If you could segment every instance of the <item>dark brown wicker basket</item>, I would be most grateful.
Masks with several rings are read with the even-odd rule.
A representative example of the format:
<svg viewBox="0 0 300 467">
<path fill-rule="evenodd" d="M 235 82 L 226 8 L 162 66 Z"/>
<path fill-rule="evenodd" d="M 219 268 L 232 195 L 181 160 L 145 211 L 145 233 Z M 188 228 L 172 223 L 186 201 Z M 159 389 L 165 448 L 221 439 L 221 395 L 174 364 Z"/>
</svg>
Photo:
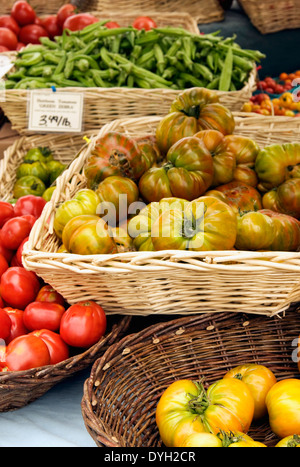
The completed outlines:
<svg viewBox="0 0 300 467">
<path fill-rule="evenodd" d="M 155 421 L 156 406 L 162 393 L 174 380 L 185 378 L 196 380 L 203 378 L 207 385 L 222 378 L 229 369 L 246 362 L 263 364 L 274 372 L 278 380 L 290 377 L 299 378 L 297 364 L 291 358 L 300 333 L 300 324 L 299 313 L 295 310 L 287 312 L 285 316 L 269 318 L 242 314 L 215 313 L 182 318 L 151 326 L 137 333 L 128 335 L 107 350 L 103 356 L 94 363 L 90 376 L 85 382 L 81 408 L 86 428 L 98 447 L 162 447 Z M 271 447 L 278 441 L 276 436 L 271 432 L 267 418 L 259 423 L 252 425 L 248 434 L 258 441 L 262 442 Z"/>
<path fill-rule="evenodd" d="M 18 409 L 29 404 L 43 395 L 55 385 L 65 379 L 72 376 L 79 371 L 85 369 L 92 364 L 103 355 L 105 351 L 119 339 L 123 337 L 129 326 L 131 318 L 114 319 L 114 321 L 108 319 L 108 332 L 96 344 L 85 351 L 75 355 L 55 365 L 49 365 L 24 371 L 4 372 L 0 374 L 0 412 L 6 412 Z"/>
</svg>

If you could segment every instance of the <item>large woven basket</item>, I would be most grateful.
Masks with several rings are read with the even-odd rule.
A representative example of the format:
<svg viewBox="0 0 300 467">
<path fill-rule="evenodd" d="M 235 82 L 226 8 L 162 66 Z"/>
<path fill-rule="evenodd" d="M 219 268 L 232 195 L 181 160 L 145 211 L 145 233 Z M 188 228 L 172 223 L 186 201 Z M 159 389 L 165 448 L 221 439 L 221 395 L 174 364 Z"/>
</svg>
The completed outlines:
<svg viewBox="0 0 300 467">
<path fill-rule="evenodd" d="M 95 345 L 84 351 L 75 355 L 70 356 L 68 359 L 54 365 L 50 365 L 23 371 L 18 371 L 0 372 L 0 412 L 6 412 L 18 409 L 25 406 L 34 401 L 43 395 L 58 383 L 72 376 L 76 373 L 89 367 L 113 344 L 119 339 L 125 335 L 131 321 L 131 317 L 116 317 L 114 320 L 108 319 L 107 333 Z"/>
<path fill-rule="evenodd" d="M 300 27 L 300 0 L 264 0 L 260 1 L 254 0 L 239 0 L 239 2 L 254 26 L 263 34 L 273 33 L 282 30 L 298 28 Z"/>
<path fill-rule="evenodd" d="M 102 305 L 108 314 L 118 314 L 141 315 L 162 314 L 181 315 L 222 310 L 270 315 L 288 308 L 290 304 L 300 299 L 300 253 L 233 251 L 203 252 L 181 251 L 143 252 L 130 252 L 108 255 L 83 256 L 65 253 L 57 253 L 60 243 L 52 229 L 57 206 L 65 200 L 71 198 L 80 189 L 86 187 L 86 178 L 80 173 L 95 143 L 96 138 L 83 150 L 81 154 L 57 180 L 57 188 L 38 221 L 33 228 L 29 239 L 23 251 L 23 260 L 26 268 L 34 271 L 63 295 L 69 303 L 73 303 L 80 297 L 97 300 Z M 272 117 L 248 117 L 236 115 L 236 133 L 251 136 L 262 146 L 276 142 L 293 141 L 299 138 L 300 123 L 296 124 L 296 118 L 276 117 L 276 126 Z M 119 131 L 134 136 L 153 134 L 160 120 L 159 116 L 142 118 L 125 119 L 108 124 L 99 131 L 98 138 L 110 131 Z"/>
<path fill-rule="evenodd" d="M 174 381 L 180 379 L 203 380 L 208 385 L 222 378 L 226 372 L 240 364 L 253 363 L 265 365 L 273 371 L 278 380 L 289 378 L 300 378 L 297 364 L 292 357 L 300 332 L 299 312 L 289 311 L 284 318 L 255 317 L 242 314 L 233 315 L 228 313 L 209 314 L 186 317 L 153 325 L 134 334 L 128 335 L 107 350 L 103 356 L 94 363 L 90 376 L 85 382 L 81 406 L 86 428 L 98 447 L 149 447 L 163 447 L 155 421 L 155 413 L 158 401 L 163 391 Z M 279 441 L 271 431 L 267 418 L 252 424 L 248 434 L 256 440 L 264 443 L 271 448 Z"/>
<path fill-rule="evenodd" d="M 80 7 L 90 11 L 96 11 L 100 13 L 109 12 L 119 12 L 121 13 L 130 11 L 135 12 L 136 16 L 148 14 L 148 12 L 171 13 L 169 12 L 189 13 L 199 24 L 204 23 L 209 23 L 217 21 L 222 21 L 224 18 L 224 11 L 217 0 L 192 0 L 188 1 L 176 0 L 135 0 L 130 2 L 130 5 L 127 0 L 119 0 L 112 2 L 108 0 L 83 0 Z"/>
</svg>

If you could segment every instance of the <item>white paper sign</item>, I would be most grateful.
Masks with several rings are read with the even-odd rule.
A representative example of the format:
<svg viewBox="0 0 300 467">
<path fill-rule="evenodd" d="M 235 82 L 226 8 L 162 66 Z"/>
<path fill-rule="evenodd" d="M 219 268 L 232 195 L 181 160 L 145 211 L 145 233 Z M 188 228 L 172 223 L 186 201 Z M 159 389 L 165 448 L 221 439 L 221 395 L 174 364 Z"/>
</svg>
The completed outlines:
<svg viewBox="0 0 300 467">
<path fill-rule="evenodd" d="M 36 91 L 34 90 L 30 92 L 28 115 L 28 130 L 30 131 L 47 133 L 50 132 L 69 132 L 74 133 L 82 131 L 83 103 L 83 93 L 71 92 Z"/>
<path fill-rule="evenodd" d="M 3 54 L 0 54 L 0 78 L 4 77 L 11 69 L 14 65 L 9 57 Z"/>
</svg>

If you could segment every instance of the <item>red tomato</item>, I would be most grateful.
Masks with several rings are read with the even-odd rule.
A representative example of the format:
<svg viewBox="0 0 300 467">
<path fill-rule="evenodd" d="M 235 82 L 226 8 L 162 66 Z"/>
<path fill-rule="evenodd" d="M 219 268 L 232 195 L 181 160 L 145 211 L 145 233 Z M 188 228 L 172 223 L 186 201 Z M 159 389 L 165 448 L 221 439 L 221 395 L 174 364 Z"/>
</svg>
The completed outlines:
<svg viewBox="0 0 300 467">
<path fill-rule="evenodd" d="M 10 219 L 15 216 L 14 209 L 14 207 L 9 203 L 2 201 L 0 201 L 0 228 L 2 228 L 6 221 Z"/>
<path fill-rule="evenodd" d="M 29 303 L 33 302 L 40 288 L 40 284 L 36 274 L 21 267 L 11 267 L 5 271 L 1 278 L 0 285 L 0 292 L 1 296 L 8 306 L 24 310 Z"/>
<path fill-rule="evenodd" d="M 1 53 L 5 52 L 9 52 L 10 51 L 7 47 L 0 45 L 0 51 Z"/>
<path fill-rule="evenodd" d="M 25 327 L 30 331 L 42 329 L 47 329 L 53 331 L 57 331 L 59 330 L 62 317 L 65 312 L 65 308 L 61 305 L 56 303 L 42 302 L 35 301 L 28 304 L 24 312 L 23 319 Z"/>
<path fill-rule="evenodd" d="M 50 15 L 43 19 L 42 20 L 42 25 L 46 30 L 48 33 L 50 38 L 53 39 L 54 39 L 55 36 L 60 36 L 62 32 L 62 28 L 59 25 L 57 21 L 57 16 L 55 15 Z"/>
<path fill-rule="evenodd" d="M 25 25 L 34 23 L 35 17 L 36 19 L 36 14 L 34 10 L 27 2 L 27 1 L 20 0 L 15 2 L 11 10 L 11 15 L 20 26 L 24 26 Z"/>
<path fill-rule="evenodd" d="M 30 224 L 32 228 L 36 221 L 37 220 L 36 217 L 30 214 L 26 214 L 26 215 L 19 216 L 25 219 L 30 223 Z"/>
<path fill-rule="evenodd" d="M 13 267 L 23 267 L 23 266 L 22 262 L 19 261 L 16 254 L 15 254 L 10 263 L 10 266 Z"/>
<path fill-rule="evenodd" d="M 42 19 L 38 17 L 36 17 L 33 24 L 35 24 L 41 26 L 42 26 Z"/>
<path fill-rule="evenodd" d="M 23 241 L 18 248 L 18 249 L 15 255 L 16 261 L 19 264 L 17 265 L 23 266 L 22 259 L 22 254 L 24 245 L 28 240 L 29 237 L 26 237 Z"/>
<path fill-rule="evenodd" d="M 0 308 L 4 308 L 5 306 L 4 302 L 1 297 L 0 295 Z"/>
<path fill-rule="evenodd" d="M 27 215 L 29 214 L 34 216 L 36 219 L 39 218 L 46 203 L 46 202 L 42 197 L 31 195 L 27 195 L 18 199 L 14 207 L 14 211 L 16 216 L 20 216 Z"/>
<path fill-rule="evenodd" d="M 18 51 L 19 51 L 26 46 L 25 45 L 25 44 L 21 42 L 18 42 L 16 49 Z"/>
<path fill-rule="evenodd" d="M 8 15 L 4 15 L 0 16 L 0 27 L 4 27 L 9 29 L 12 31 L 18 36 L 20 29 L 19 25 L 18 24 L 12 16 Z"/>
<path fill-rule="evenodd" d="M 60 334 L 63 340 L 69 345 L 74 347 L 87 348 L 98 342 L 101 337 L 105 334 L 107 322 L 105 313 L 101 306 L 94 302 L 90 301 L 84 301 L 73 305 L 65 312 L 61 320 L 60 330 Z"/>
<path fill-rule="evenodd" d="M 25 44 L 39 44 L 40 42 L 40 37 L 49 37 L 48 33 L 42 26 L 33 24 L 29 24 L 21 28 L 19 35 L 19 40 Z"/>
<path fill-rule="evenodd" d="M 96 17 L 88 13 L 78 13 L 80 14 L 73 15 L 68 17 L 65 21 L 63 25 L 63 29 L 68 29 L 72 31 L 78 31 L 83 29 L 87 26 L 91 24 L 95 23 L 99 21 Z"/>
<path fill-rule="evenodd" d="M 3 255 L 9 264 L 15 253 L 14 254 L 14 250 L 7 249 L 2 243 L 1 238 L 1 230 L 0 233 L 0 255 L 1 253 L 2 257 Z"/>
<path fill-rule="evenodd" d="M 3 255 L 0 254 L 0 279 L 2 275 L 9 267 L 9 265 L 6 259 Z"/>
<path fill-rule="evenodd" d="M 4 309 L 0 308 L 0 339 L 6 340 L 9 337 L 11 328 L 11 321 L 7 313 Z"/>
<path fill-rule="evenodd" d="M 108 29 L 120 28 L 120 25 L 118 23 L 114 22 L 107 22 L 105 25 L 105 27 L 110 28 Z"/>
<path fill-rule="evenodd" d="M 76 8 L 74 5 L 70 4 L 65 4 L 58 10 L 57 15 L 57 19 L 58 25 L 62 28 L 65 21 L 68 17 L 76 14 Z"/>
<path fill-rule="evenodd" d="M 23 315 L 24 311 L 14 308 L 9 307 L 5 307 L 4 309 L 8 315 L 10 319 L 11 323 L 11 328 L 10 333 L 7 339 L 6 340 L 6 344 L 8 344 L 15 338 L 28 333 L 28 331 L 25 326 L 23 320 Z"/>
<path fill-rule="evenodd" d="M 140 30 L 142 29 L 149 30 L 157 27 L 157 25 L 153 19 L 147 16 L 140 16 L 135 19 L 132 25 L 135 28 Z"/>
<path fill-rule="evenodd" d="M 8 344 L 6 351 L 6 365 L 10 371 L 20 371 L 43 366 L 50 364 L 50 353 L 46 344 L 42 339 L 31 334 L 27 334 L 16 338 Z"/>
<path fill-rule="evenodd" d="M 37 330 L 30 333 L 40 338 L 44 341 L 48 348 L 50 355 L 50 364 L 54 365 L 69 358 L 69 348 L 67 344 L 63 341 L 60 335 L 52 331 L 46 329 Z"/>
<path fill-rule="evenodd" d="M 17 250 L 20 245 L 23 241 L 29 234 L 31 230 L 32 226 L 28 219 L 24 218 L 25 217 L 18 216 L 7 221 L 3 227 L 0 233 L 1 242 L 3 246 L 11 250 Z"/>
<path fill-rule="evenodd" d="M 36 298 L 35 301 L 40 302 L 57 303 L 63 306 L 64 308 L 65 304 L 65 301 L 63 297 L 50 285 L 45 285 L 40 289 Z"/>
</svg>

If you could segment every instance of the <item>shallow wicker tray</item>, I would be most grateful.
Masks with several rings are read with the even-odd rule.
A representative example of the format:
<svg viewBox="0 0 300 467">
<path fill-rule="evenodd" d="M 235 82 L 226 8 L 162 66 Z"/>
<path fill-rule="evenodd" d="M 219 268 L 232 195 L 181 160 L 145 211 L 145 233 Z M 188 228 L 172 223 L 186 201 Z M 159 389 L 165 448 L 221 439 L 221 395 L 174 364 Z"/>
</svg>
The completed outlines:
<svg viewBox="0 0 300 467">
<path fill-rule="evenodd" d="M 100 13 L 113 12 L 127 13 L 129 8 L 131 12 L 135 12 L 136 16 L 143 15 L 152 16 L 147 13 L 152 12 L 166 13 L 175 12 L 180 13 L 185 12 L 190 14 L 199 24 L 204 23 L 209 23 L 217 21 L 222 21 L 224 18 L 224 11 L 217 0 L 192 0 L 188 1 L 178 0 L 133 0 L 129 4 L 127 0 L 117 0 L 112 3 L 110 0 L 84 0 L 80 2 L 82 8 L 91 11 L 96 11 Z"/>
<path fill-rule="evenodd" d="M 300 28 L 300 0 L 264 0 L 260 1 L 254 0 L 239 0 L 240 4 L 254 26 L 263 34 L 273 33 L 282 30 Z"/>
<path fill-rule="evenodd" d="M 129 335 L 108 349 L 104 355 L 94 363 L 90 376 L 85 382 L 81 406 L 82 414 L 86 428 L 98 447 L 162 447 L 155 421 L 156 406 L 163 391 L 174 381 L 180 379 L 203 380 L 208 385 L 222 378 L 227 371 L 240 364 L 247 363 L 263 364 L 273 371 L 278 380 L 288 378 L 300 378 L 297 364 L 291 359 L 300 331 L 299 312 L 291 311 L 282 319 L 276 317 L 270 318 L 228 313 L 208 314 L 182 318 L 153 325 L 137 333 Z M 248 434 L 256 440 L 264 443 L 268 446 L 274 446 L 278 440 L 271 431 L 267 419 L 252 424 Z"/>
<path fill-rule="evenodd" d="M 24 371 L 4 372 L 0 374 L 0 412 L 6 412 L 18 409 L 25 406 L 39 398 L 58 383 L 72 376 L 76 373 L 87 368 L 91 365 L 113 344 L 119 339 L 124 336 L 129 326 L 131 319 L 130 317 L 120 317 L 113 320 L 108 319 L 107 333 L 94 346 L 55 365 L 49 365 Z"/>
<path fill-rule="evenodd" d="M 53 230 L 53 225 L 56 209 L 64 200 L 72 198 L 79 189 L 86 187 L 86 178 L 80 173 L 92 149 L 96 139 L 109 131 L 119 131 L 134 136 L 153 134 L 160 120 L 157 116 L 115 121 L 102 128 L 97 135 L 63 174 L 56 181 L 57 188 L 33 229 L 23 251 L 23 260 L 26 268 L 34 271 L 63 295 L 69 303 L 74 303 L 80 297 L 97 300 L 109 314 L 147 315 L 158 314 L 185 315 L 224 310 L 270 315 L 284 310 L 292 303 L 300 300 L 300 253 L 235 251 L 196 252 L 190 251 L 130 252 L 108 255 L 97 255 L 87 256 L 64 253 L 57 253 L 60 243 Z M 236 115 L 236 133 L 254 137 L 261 146 L 277 142 L 293 141 L 299 139 L 300 121 L 294 118 L 280 117 L 250 117 L 246 114 Z"/>
</svg>

